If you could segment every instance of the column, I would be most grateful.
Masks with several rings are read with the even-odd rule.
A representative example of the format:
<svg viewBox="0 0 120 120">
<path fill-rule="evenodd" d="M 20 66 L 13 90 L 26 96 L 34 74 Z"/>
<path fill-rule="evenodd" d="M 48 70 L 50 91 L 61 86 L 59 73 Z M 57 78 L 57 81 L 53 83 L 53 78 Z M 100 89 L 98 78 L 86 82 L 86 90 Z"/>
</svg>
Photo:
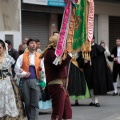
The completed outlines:
<svg viewBox="0 0 120 120">
<path fill-rule="evenodd" d="M 98 16 L 98 42 L 99 44 L 102 39 L 106 44 L 109 48 L 109 16 L 108 15 L 100 14 Z"/>
<path fill-rule="evenodd" d="M 56 14 L 50 14 L 49 21 L 49 36 L 50 38 L 51 34 L 52 36 L 54 31 L 58 31 L 58 15 Z"/>
</svg>

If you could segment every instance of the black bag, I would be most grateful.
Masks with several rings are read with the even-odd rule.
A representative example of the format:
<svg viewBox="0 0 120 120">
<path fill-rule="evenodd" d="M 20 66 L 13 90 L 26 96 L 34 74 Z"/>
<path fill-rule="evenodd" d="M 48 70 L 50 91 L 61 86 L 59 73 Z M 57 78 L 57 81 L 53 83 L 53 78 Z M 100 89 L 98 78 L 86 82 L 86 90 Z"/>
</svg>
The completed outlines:
<svg viewBox="0 0 120 120">
<path fill-rule="evenodd" d="M 44 90 L 41 90 L 40 95 L 40 100 L 45 101 L 50 100 L 51 99 L 49 94 L 48 91 L 47 87 L 46 86 Z"/>
</svg>

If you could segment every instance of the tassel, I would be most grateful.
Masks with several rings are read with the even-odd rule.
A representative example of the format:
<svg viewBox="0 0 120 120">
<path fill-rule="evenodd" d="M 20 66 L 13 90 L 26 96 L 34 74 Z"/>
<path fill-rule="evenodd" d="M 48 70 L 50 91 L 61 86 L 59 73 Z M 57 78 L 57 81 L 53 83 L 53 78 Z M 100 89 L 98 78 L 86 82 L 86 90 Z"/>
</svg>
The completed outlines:
<svg viewBox="0 0 120 120">
<path fill-rule="evenodd" d="M 83 58 L 85 58 L 85 52 L 83 52 Z"/>
<path fill-rule="evenodd" d="M 65 60 L 67 58 L 67 54 L 64 54 L 62 58 L 62 60 Z"/>
<path fill-rule="evenodd" d="M 86 58 L 88 61 L 88 51 L 86 54 Z"/>
<path fill-rule="evenodd" d="M 88 60 L 90 60 L 90 53 L 88 51 Z"/>
<path fill-rule="evenodd" d="M 87 53 L 85 51 L 85 58 L 87 61 Z"/>
<path fill-rule="evenodd" d="M 58 64 L 61 65 L 62 63 L 62 58 L 61 56 Z"/>
</svg>

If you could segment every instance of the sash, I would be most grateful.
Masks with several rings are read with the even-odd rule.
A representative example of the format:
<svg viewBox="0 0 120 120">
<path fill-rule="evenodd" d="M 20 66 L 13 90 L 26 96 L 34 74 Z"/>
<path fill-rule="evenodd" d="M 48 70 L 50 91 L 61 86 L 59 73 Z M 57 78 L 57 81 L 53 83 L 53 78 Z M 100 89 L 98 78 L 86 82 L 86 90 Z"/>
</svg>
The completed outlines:
<svg viewBox="0 0 120 120">
<path fill-rule="evenodd" d="M 93 37 L 93 33 L 94 19 L 94 0 L 88 0 L 89 4 L 89 8 L 88 19 L 88 30 L 87 28 L 88 32 L 87 30 L 88 37 L 88 40 L 91 41 Z"/>
<path fill-rule="evenodd" d="M 68 3 L 67 4 L 64 11 L 62 22 L 61 26 L 60 33 L 57 45 L 55 52 L 56 58 L 53 63 L 53 64 L 58 65 L 59 62 L 61 57 L 63 54 L 66 47 L 66 40 L 68 35 L 68 31 L 70 22 L 72 7 L 72 3 L 76 3 L 78 1 L 76 0 L 65 0 L 63 1 Z"/>
</svg>

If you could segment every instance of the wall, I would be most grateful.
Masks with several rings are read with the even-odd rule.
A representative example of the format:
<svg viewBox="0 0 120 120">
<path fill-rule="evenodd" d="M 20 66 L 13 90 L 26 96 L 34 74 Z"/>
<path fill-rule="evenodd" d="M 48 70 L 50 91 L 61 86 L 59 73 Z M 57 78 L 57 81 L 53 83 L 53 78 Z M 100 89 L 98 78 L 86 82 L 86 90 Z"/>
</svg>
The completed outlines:
<svg viewBox="0 0 120 120">
<path fill-rule="evenodd" d="M 11 31 L 0 31 L 0 39 L 5 40 L 5 35 L 13 35 L 13 47 L 16 49 L 17 49 L 17 51 L 19 46 L 22 43 L 22 37 L 21 36 L 22 34 L 21 34 L 21 0 L 19 0 L 18 6 L 17 6 L 18 8 L 16 8 L 19 16 L 18 17 L 19 19 L 18 21 L 19 21 L 19 24 L 18 25 L 20 25 L 18 26 L 19 29 L 15 31 L 15 30 L 11 30 Z M 12 2 L 14 2 L 12 1 Z M 14 22 L 12 21 L 12 22 Z M 16 1 L 16 0 L 15 0 Z M 18 2 L 18 1 L 17 1 Z M 12 4 L 12 3 L 11 3 Z M 15 6 L 16 7 L 16 6 Z M 13 24 L 14 24 L 14 23 Z"/>
<path fill-rule="evenodd" d="M 102 40 L 104 40 L 106 43 L 108 47 L 109 45 L 109 16 L 120 16 L 120 11 L 119 13 L 120 9 L 120 4 L 118 3 L 119 4 L 114 3 L 104 2 L 95 2 L 95 14 L 99 15 L 98 16 L 98 43 Z"/>
<path fill-rule="evenodd" d="M 11 31 L 0 31 L 0 39 L 5 40 L 5 35 L 13 35 L 13 47 L 18 50 L 19 45 L 20 45 L 22 40 L 21 36 L 21 32 L 17 32 L 13 31 L 15 32 Z"/>
</svg>

